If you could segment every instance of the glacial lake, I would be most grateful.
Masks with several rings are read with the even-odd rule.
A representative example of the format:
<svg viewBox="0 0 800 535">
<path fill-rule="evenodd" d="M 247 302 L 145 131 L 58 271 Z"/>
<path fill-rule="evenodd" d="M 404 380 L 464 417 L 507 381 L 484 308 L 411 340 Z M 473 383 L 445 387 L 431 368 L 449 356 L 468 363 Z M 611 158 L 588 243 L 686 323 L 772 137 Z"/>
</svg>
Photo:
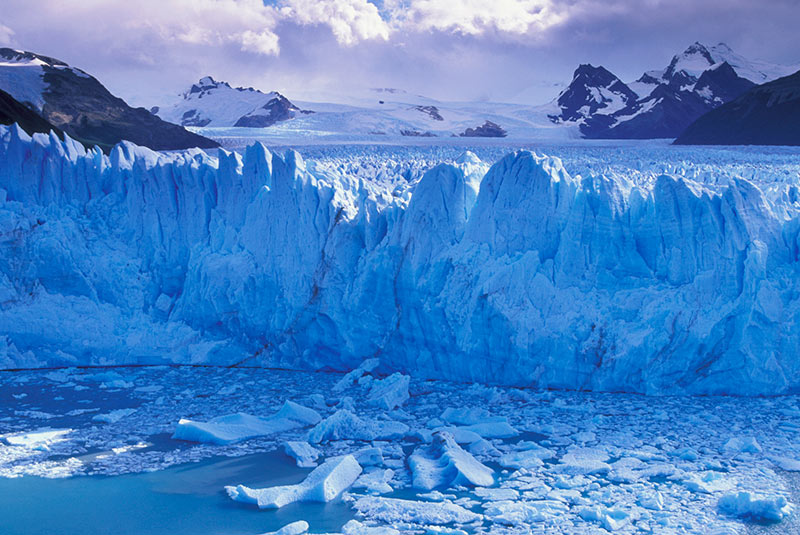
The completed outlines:
<svg viewBox="0 0 800 535">
<path fill-rule="evenodd" d="M 160 471 L 112 476 L 78 476 L 61 479 L 49 479 L 31 476 L 9 479 L 0 477 L 0 534 L 5 535 L 149 535 L 253 535 L 276 530 L 293 521 L 306 520 L 314 532 L 337 532 L 353 515 L 351 508 L 340 500 L 324 504 L 305 503 L 288 505 L 278 510 L 259 510 L 254 506 L 233 502 L 224 491 L 224 485 L 241 483 L 255 487 L 299 483 L 310 470 L 297 468 L 289 458 L 276 451 L 232 458 L 218 457 L 194 463 L 178 465 Z"/>
</svg>

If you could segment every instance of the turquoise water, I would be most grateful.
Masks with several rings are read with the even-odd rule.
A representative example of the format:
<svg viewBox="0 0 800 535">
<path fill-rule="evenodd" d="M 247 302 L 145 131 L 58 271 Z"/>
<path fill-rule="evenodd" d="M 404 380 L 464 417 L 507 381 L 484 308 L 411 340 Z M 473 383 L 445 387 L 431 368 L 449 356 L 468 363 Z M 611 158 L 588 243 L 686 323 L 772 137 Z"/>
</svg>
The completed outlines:
<svg viewBox="0 0 800 535">
<path fill-rule="evenodd" d="M 49 479 L 28 476 L 14 479 L 0 479 L 0 534 L 5 535 L 143 535 L 223 535 L 258 534 L 275 530 L 295 520 L 307 520 L 313 532 L 337 532 L 353 515 L 352 509 L 340 501 L 323 504 L 293 504 L 276 511 L 260 511 L 256 507 L 233 502 L 222 489 L 226 485 L 243 483 L 255 487 L 297 483 L 305 477 L 310 470 L 297 468 L 289 458 L 278 452 L 231 458 L 215 458 L 196 463 L 180 465 L 156 472 L 104 477 L 96 476 Z"/>
</svg>

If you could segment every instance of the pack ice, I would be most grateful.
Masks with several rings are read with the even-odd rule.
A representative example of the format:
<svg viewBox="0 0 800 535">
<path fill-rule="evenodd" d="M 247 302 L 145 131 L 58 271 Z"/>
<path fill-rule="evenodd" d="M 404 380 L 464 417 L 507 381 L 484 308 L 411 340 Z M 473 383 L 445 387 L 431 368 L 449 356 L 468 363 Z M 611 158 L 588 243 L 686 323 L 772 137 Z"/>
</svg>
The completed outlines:
<svg viewBox="0 0 800 535">
<path fill-rule="evenodd" d="M 418 376 L 521 386 L 644 392 L 776 394 L 800 387 L 798 277 L 798 188 L 791 181 L 766 189 L 742 177 L 691 181 L 689 170 L 677 168 L 646 181 L 633 181 L 626 172 L 569 174 L 560 160 L 523 151 L 510 153 L 489 167 L 473 155 L 430 167 L 421 178 L 402 186 L 353 173 L 348 163 L 304 161 L 296 151 L 276 155 L 257 143 L 241 154 L 220 150 L 215 157 L 199 151 L 161 154 L 123 142 L 107 156 L 51 134 L 30 137 L 15 126 L 0 128 L 0 287 L 0 366 L 181 362 L 354 370 L 367 356 L 379 357 L 379 373 L 404 372 Z M 374 403 L 384 406 L 400 405 L 405 397 L 401 380 L 376 387 Z"/>
</svg>

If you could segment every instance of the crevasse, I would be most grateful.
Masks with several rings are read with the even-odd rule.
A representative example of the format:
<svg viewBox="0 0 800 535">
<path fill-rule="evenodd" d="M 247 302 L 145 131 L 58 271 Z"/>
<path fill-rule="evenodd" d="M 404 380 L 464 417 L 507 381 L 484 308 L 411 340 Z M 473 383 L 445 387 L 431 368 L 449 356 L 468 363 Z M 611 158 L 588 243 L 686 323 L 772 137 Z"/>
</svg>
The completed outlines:
<svg viewBox="0 0 800 535">
<path fill-rule="evenodd" d="M 123 142 L 106 157 L 71 140 L 37 134 L 31 138 L 15 126 L 0 131 L 0 367 L 171 362 L 350 370 L 366 358 L 378 357 L 382 371 L 401 371 L 426 377 L 532 387 L 666 393 L 780 394 L 799 389 L 800 321 L 798 263 L 800 219 L 789 195 L 767 197 L 755 184 L 743 179 L 712 189 L 678 176 L 659 176 L 651 185 L 636 185 L 619 176 L 570 177 L 559 160 L 521 151 L 507 155 L 489 168 L 472 154 L 428 170 L 407 196 L 368 180 L 304 162 L 298 153 L 274 154 L 258 143 L 241 154 L 220 150 L 216 158 L 198 150 L 164 155 Z"/>
</svg>

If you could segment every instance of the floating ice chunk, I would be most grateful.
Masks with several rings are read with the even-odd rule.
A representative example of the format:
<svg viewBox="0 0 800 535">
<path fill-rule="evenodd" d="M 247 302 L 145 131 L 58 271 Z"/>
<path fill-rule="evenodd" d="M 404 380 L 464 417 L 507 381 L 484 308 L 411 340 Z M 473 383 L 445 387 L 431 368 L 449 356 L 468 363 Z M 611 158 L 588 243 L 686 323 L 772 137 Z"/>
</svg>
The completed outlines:
<svg viewBox="0 0 800 535">
<path fill-rule="evenodd" d="M 233 501 L 256 504 L 260 509 L 276 509 L 295 502 L 328 502 L 336 498 L 345 490 L 350 487 L 362 472 L 362 468 L 351 454 L 328 459 L 309 474 L 303 482 L 293 485 L 278 486 L 260 489 L 254 489 L 241 485 L 224 487 Z"/>
<path fill-rule="evenodd" d="M 571 475 L 580 475 L 603 474 L 607 473 L 611 470 L 611 466 L 605 462 L 610 458 L 605 451 L 594 448 L 576 448 L 566 453 L 560 460 L 558 465 L 554 466 L 554 471 Z"/>
<path fill-rule="evenodd" d="M 335 408 L 338 410 L 344 409 L 355 413 L 355 404 L 353 399 L 349 396 L 343 396 L 338 403 Z"/>
<path fill-rule="evenodd" d="M 402 438 L 409 431 L 409 427 L 402 422 L 369 420 L 360 418 L 346 409 L 341 409 L 326 419 L 321 421 L 309 431 L 308 442 L 315 444 L 327 441 L 347 439 L 370 441 L 380 439 L 393 439 Z"/>
<path fill-rule="evenodd" d="M 610 465 L 612 469 L 608 476 L 609 481 L 617 483 L 630 483 L 636 481 L 647 474 L 643 471 L 647 468 L 647 464 L 635 457 L 622 457 Z"/>
<path fill-rule="evenodd" d="M 441 419 L 460 429 L 473 432 L 484 438 L 510 438 L 519 435 L 519 431 L 508 424 L 507 418 L 499 416 L 492 416 L 487 410 L 480 408 L 472 408 L 456 409 L 451 407 L 446 409 L 442 414 Z"/>
<path fill-rule="evenodd" d="M 466 408 L 456 409 L 449 406 L 442 414 L 441 419 L 453 425 L 470 425 L 479 423 L 498 422 L 507 422 L 507 418 L 499 416 L 492 416 L 486 409 L 478 408 Z"/>
<path fill-rule="evenodd" d="M 58 370 L 56 371 L 50 372 L 42 376 L 50 381 L 62 383 L 70 381 L 73 378 L 69 371 L 65 370 Z"/>
<path fill-rule="evenodd" d="M 614 531 L 627 525 L 631 522 L 632 518 L 628 512 L 616 507 L 610 508 L 598 505 L 593 507 L 585 507 L 578 512 L 580 517 L 587 521 L 599 522 L 606 531 Z"/>
<path fill-rule="evenodd" d="M 199 422 L 186 419 L 181 419 L 176 427 L 173 439 L 226 445 L 259 436 L 275 434 L 297 428 L 302 427 L 301 423 L 287 419 L 265 419 L 243 413 L 236 413 L 211 419 L 207 422 Z"/>
<path fill-rule="evenodd" d="M 301 535 L 307 532 L 309 528 L 308 522 L 302 520 L 298 520 L 300 521 L 293 522 L 284 526 L 278 530 L 273 532 L 265 533 L 262 535 Z"/>
<path fill-rule="evenodd" d="M 353 453 L 354 456 L 361 466 L 378 466 L 383 465 L 384 461 L 382 449 L 378 447 L 365 447 Z"/>
<path fill-rule="evenodd" d="M 353 484 L 353 489 L 366 489 L 367 492 L 373 494 L 384 494 L 394 491 L 389 483 L 392 479 L 394 475 L 394 471 L 390 469 L 373 469 L 372 471 L 362 474 Z"/>
<path fill-rule="evenodd" d="M 429 490 L 438 487 L 449 487 L 465 485 L 474 486 L 489 486 L 494 484 L 493 471 L 478 461 L 469 453 L 461 448 L 450 434 L 445 432 L 434 435 L 433 443 L 416 449 L 409 459 L 409 464 L 412 474 L 413 487 Z"/>
<path fill-rule="evenodd" d="M 357 382 L 358 386 L 363 387 L 361 388 L 366 388 L 371 386 L 375 380 L 375 378 L 371 375 L 364 375 L 358 379 Z"/>
<path fill-rule="evenodd" d="M 136 409 L 117 409 L 105 414 L 96 415 L 91 419 L 94 421 L 111 424 L 115 423 L 128 416 L 136 412 Z"/>
<path fill-rule="evenodd" d="M 67 440 L 65 437 L 73 431 L 72 429 L 58 429 L 42 428 L 33 431 L 0 435 L 0 442 L 10 446 L 15 446 L 22 447 L 34 450 L 47 451 L 53 444 Z"/>
<path fill-rule="evenodd" d="M 399 373 L 395 373 L 381 380 L 375 380 L 372 384 L 367 400 L 370 404 L 382 408 L 387 411 L 392 410 L 403 405 L 409 398 L 409 394 L 408 389 L 410 381 L 410 377 Z"/>
<path fill-rule="evenodd" d="M 515 445 L 518 450 L 502 454 L 499 459 L 499 463 L 505 468 L 522 469 L 532 469 L 543 465 L 542 460 L 556 458 L 556 453 L 552 450 L 543 447 L 535 442 L 529 441 L 521 441 Z"/>
<path fill-rule="evenodd" d="M 318 422 L 322 419 L 317 412 L 287 400 L 279 411 L 269 418 L 262 418 L 242 413 L 221 416 L 206 422 L 198 422 L 186 419 L 180 419 L 172 439 L 211 443 L 222 445 L 230 444 L 258 436 L 269 435 L 308 426 Z"/>
<path fill-rule="evenodd" d="M 322 409 L 326 408 L 327 406 L 325 399 L 323 395 L 318 393 L 311 394 L 309 397 L 315 407 Z"/>
<path fill-rule="evenodd" d="M 664 498 L 661 492 L 657 491 L 647 491 L 638 497 L 638 504 L 643 508 L 655 511 L 661 511 L 664 507 Z"/>
<path fill-rule="evenodd" d="M 495 457 L 500 455 L 500 452 L 492 443 L 485 439 L 482 439 L 469 445 L 469 452 L 475 455 L 487 457 Z"/>
<path fill-rule="evenodd" d="M 489 488 L 479 487 L 474 490 L 474 494 L 488 501 L 498 501 L 507 500 L 511 501 L 519 499 L 519 493 L 516 489 L 510 488 Z"/>
<path fill-rule="evenodd" d="M 380 361 L 376 358 L 372 358 L 364 361 L 355 369 L 345 375 L 334 385 L 333 390 L 335 392 L 341 392 L 353 386 L 363 375 L 372 371 L 379 365 Z"/>
<path fill-rule="evenodd" d="M 124 381 L 124 377 L 116 371 L 107 371 L 98 373 L 86 375 L 77 378 L 81 380 L 102 383 L 111 383 L 117 381 Z"/>
<path fill-rule="evenodd" d="M 776 495 L 761 495 L 743 491 L 726 494 L 721 497 L 718 503 L 719 509 L 724 513 L 733 516 L 759 521 L 778 522 L 791 512 L 791 505 L 784 496 Z"/>
<path fill-rule="evenodd" d="M 376 520 L 390 524 L 409 523 L 427 525 L 465 524 L 481 520 L 483 516 L 450 502 L 428 502 L 372 496 L 366 496 L 358 499 L 354 504 L 354 508 L 362 515 L 369 519 Z"/>
<path fill-rule="evenodd" d="M 526 526 L 535 522 L 543 522 L 559 518 L 568 512 L 568 505 L 558 500 L 514 501 L 492 501 L 487 507 L 484 514 L 492 522 L 514 526 Z"/>
<path fill-rule="evenodd" d="M 698 459 L 698 455 L 697 451 L 692 448 L 688 447 L 684 447 L 670 452 L 670 456 L 676 457 L 682 460 L 690 461 L 694 461 Z"/>
<path fill-rule="evenodd" d="M 345 524 L 342 528 L 342 535 L 400 535 L 399 531 L 393 528 L 386 526 L 368 526 L 354 519 L 352 519 Z"/>
<path fill-rule="evenodd" d="M 683 485 L 692 492 L 704 494 L 710 494 L 716 491 L 729 490 L 734 486 L 733 482 L 721 473 L 714 471 L 707 471 L 705 472 L 692 473 L 682 481 Z"/>
<path fill-rule="evenodd" d="M 134 383 L 122 380 L 117 380 L 113 381 L 109 381 L 100 383 L 100 388 L 109 389 L 117 389 L 132 388 L 134 385 Z"/>
<path fill-rule="evenodd" d="M 778 456 L 774 456 L 769 458 L 776 466 L 785 471 L 800 472 L 800 460 L 794 458 L 782 457 Z"/>
<path fill-rule="evenodd" d="M 288 441 L 283 444 L 285 454 L 293 458 L 294 458 L 298 467 L 307 468 L 317 467 L 316 461 L 321 453 L 307 442 L 293 441 Z"/>
<path fill-rule="evenodd" d="M 461 427 L 460 429 L 473 432 L 484 438 L 511 438 L 519 435 L 520 432 L 506 422 L 483 422 Z"/>
<path fill-rule="evenodd" d="M 722 447 L 721 452 L 730 455 L 734 455 L 742 453 L 758 453 L 762 451 L 762 449 L 760 445 L 754 437 L 733 437 L 726 442 Z"/>
<path fill-rule="evenodd" d="M 515 451 L 503 454 L 498 460 L 499 464 L 505 468 L 518 469 L 531 469 L 543 466 L 544 462 L 536 450 L 523 450 L 521 451 Z"/>
<path fill-rule="evenodd" d="M 304 424 L 306 426 L 315 425 L 321 421 L 321 416 L 314 410 L 303 406 L 289 400 L 286 400 L 281 408 L 272 418 L 278 419 L 283 418 Z"/>
<path fill-rule="evenodd" d="M 448 433 L 454 438 L 457 443 L 462 444 L 472 444 L 484 439 L 479 434 L 464 427 L 448 426 L 450 427 L 440 427 L 433 430 L 434 433 Z"/>
</svg>

